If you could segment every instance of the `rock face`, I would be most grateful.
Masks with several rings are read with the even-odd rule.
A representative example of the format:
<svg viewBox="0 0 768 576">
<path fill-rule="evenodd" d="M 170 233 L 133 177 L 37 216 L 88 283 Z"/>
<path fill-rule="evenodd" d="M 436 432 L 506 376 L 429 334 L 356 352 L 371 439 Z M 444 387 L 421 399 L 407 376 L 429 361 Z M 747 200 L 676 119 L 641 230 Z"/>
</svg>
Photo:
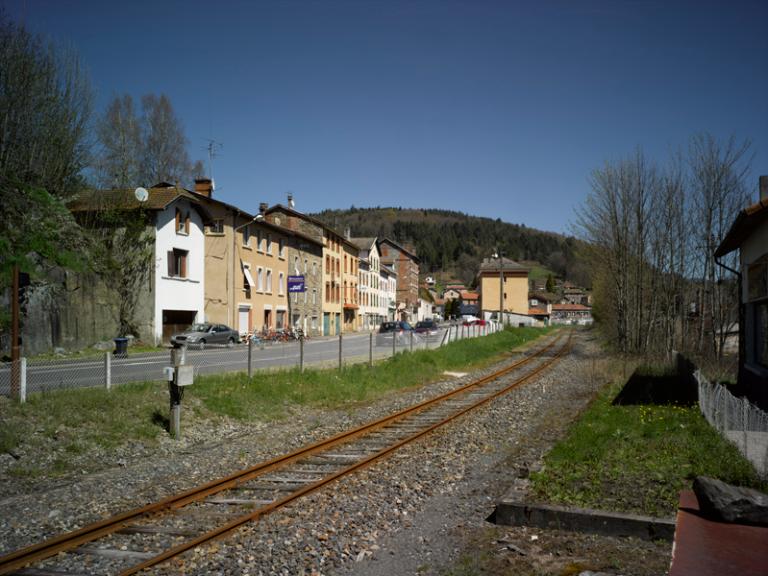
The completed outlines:
<svg viewBox="0 0 768 576">
<path fill-rule="evenodd" d="M 753 489 L 737 487 L 730 485 L 718 480 L 706 477 L 697 477 L 693 484 L 693 490 L 698 499 L 701 512 L 707 516 L 725 522 L 768 526 L 768 495 Z"/>
</svg>

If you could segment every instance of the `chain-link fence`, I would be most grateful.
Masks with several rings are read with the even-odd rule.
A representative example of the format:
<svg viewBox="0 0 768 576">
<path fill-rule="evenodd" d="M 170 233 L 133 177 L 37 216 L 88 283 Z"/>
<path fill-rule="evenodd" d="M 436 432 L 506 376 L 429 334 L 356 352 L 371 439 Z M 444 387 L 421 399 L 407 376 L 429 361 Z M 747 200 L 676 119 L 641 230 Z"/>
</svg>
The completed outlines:
<svg viewBox="0 0 768 576">
<path fill-rule="evenodd" d="M 481 325 L 450 324 L 427 332 L 405 331 L 394 333 L 350 333 L 339 336 L 315 338 L 303 340 L 271 341 L 261 340 L 238 344 L 216 346 L 208 343 L 204 349 L 190 345 L 185 354 L 185 364 L 194 366 L 195 375 L 235 372 L 253 373 L 260 370 L 317 367 L 333 368 L 358 363 L 370 363 L 404 352 L 438 348 L 456 340 L 485 336 L 501 329 L 495 322 Z M 15 373 L 12 363 L 0 363 L 0 395 L 18 397 L 24 394 L 85 387 L 100 387 L 107 388 L 131 382 L 167 380 L 165 369 L 171 366 L 170 353 L 163 352 L 117 355 L 106 351 L 103 355 L 79 359 L 36 359 L 19 361 Z"/>
<path fill-rule="evenodd" d="M 741 452 L 753 465 L 762 478 L 768 478 L 768 414 L 752 404 L 745 398 L 736 397 L 723 385 L 711 382 L 697 370 L 695 377 L 698 383 L 699 402 L 700 408 L 707 421 L 727 439 L 738 447 Z"/>
</svg>

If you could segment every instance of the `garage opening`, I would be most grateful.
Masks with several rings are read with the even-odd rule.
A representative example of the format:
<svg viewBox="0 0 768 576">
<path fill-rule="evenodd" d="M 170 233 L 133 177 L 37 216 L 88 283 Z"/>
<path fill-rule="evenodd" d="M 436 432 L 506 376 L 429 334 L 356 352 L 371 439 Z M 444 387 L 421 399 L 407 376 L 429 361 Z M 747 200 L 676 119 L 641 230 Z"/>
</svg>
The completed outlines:
<svg viewBox="0 0 768 576">
<path fill-rule="evenodd" d="M 163 343 L 169 343 L 172 335 L 186 330 L 190 325 L 194 323 L 198 312 L 194 310 L 163 310 L 162 319 L 162 337 Z"/>
</svg>

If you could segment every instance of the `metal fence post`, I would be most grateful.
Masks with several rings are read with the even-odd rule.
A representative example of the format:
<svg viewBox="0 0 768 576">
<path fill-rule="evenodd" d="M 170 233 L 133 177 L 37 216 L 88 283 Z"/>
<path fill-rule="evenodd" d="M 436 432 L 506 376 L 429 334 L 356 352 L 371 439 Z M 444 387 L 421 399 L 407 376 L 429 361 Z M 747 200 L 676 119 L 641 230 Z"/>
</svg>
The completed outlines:
<svg viewBox="0 0 768 576">
<path fill-rule="evenodd" d="M 252 376 L 252 354 L 253 340 L 249 335 L 248 339 L 247 362 L 247 369 L 248 379 L 250 380 Z"/>
<path fill-rule="evenodd" d="M 299 364 L 300 372 L 304 372 L 304 338 L 302 335 L 299 339 Z"/>
<path fill-rule="evenodd" d="M 108 351 L 105 354 L 105 364 L 104 362 L 105 370 L 105 386 L 107 390 L 111 390 L 111 355 Z"/>
<path fill-rule="evenodd" d="M 26 399 L 27 385 L 27 361 L 26 357 L 21 357 L 19 360 L 20 365 L 19 384 L 19 399 L 20 403 L 25 403 Z"/>
<path fill-rule="evenodd" d="M 342 363 L 343 357 L 343 346 L 342 342 L 343 336 L 341 332 L 339 335 L 339 345 L 338 349 L 339 365 L 338 367 L 340 371 L 341 370 L 343 365 Z"/>
<path fill-rule="evenodd" d="M 372 366 L 373 360 L 373 332 L 369 333 L 369 366 Z"/>
</svg>

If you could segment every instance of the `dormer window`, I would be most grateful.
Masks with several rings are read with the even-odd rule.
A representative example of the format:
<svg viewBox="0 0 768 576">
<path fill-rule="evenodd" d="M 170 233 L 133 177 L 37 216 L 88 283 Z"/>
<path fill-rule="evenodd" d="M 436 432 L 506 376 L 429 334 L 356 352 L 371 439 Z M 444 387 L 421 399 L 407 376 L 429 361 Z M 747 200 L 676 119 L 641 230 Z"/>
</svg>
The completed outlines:
<svg viewBox="0 0 768 576">
<path fill-rule="evenodd" d="M 188 210 L 185 214 L 178 207 L 175 212 L 175 227 L 177 234 L 189 234 L 190 222 L 190 215 Z"/>
</svg>

